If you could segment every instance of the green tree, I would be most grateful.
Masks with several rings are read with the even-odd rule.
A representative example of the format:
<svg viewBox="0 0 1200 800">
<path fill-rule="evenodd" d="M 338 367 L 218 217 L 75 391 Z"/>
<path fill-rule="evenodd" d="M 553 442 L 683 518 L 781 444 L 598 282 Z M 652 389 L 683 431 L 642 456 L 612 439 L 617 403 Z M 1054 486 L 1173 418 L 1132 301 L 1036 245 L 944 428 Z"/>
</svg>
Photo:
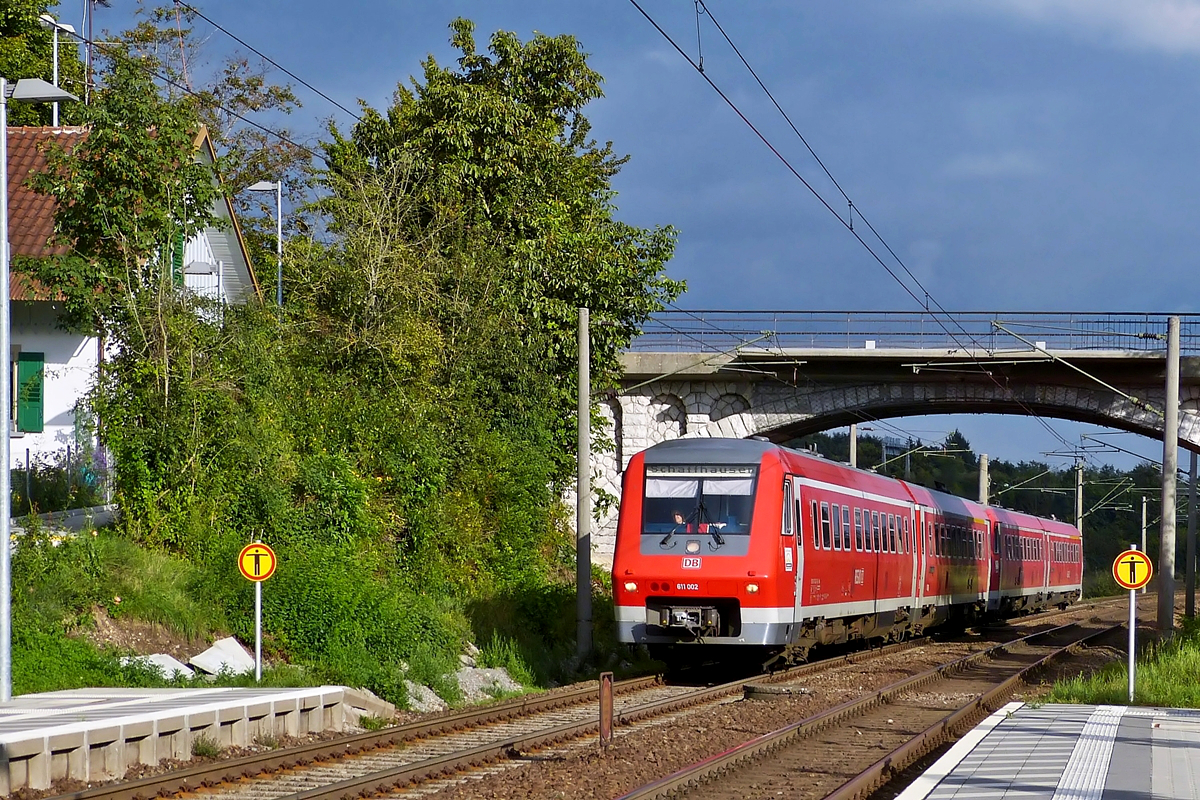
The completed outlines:
<svg viewBox="0 0 1200 800">
<path fill-rule="evenodd" d="M 23 78 L 39 78 L 51 82 L 53 75 L 53 31 L 40 24 L 39 17 L 47 13 L 57 16 L 58 2 L 44 0 L 5 0 L 0 6 L 0 75 L 11 81 Z M 59 85 L 82 98 L 84 91 L 84 67 L 79 55 L 78 45 L 68 34 L 59 32 Z M 9 106 L 9 124 L 16 126 L 34 126 L 51 124 L 52 112 L 48 105 L 17 103 Z M 79 124 L 80 110 L 73 104 L 62 104 L 60 108 L 60 124 Z"/>
<path fill-rule="evenodd" d="M 424 63 L 423 80 L 397 89 L 395 103 L 383 113 L 369 108 L 347 137 L 331 127 L 328 182 L 336 202 L 342 185 L 358 186 L 369 173 L 403 177 L 414 201 L 404 220 L 409 240 L 421 241 L 452 226 L 458 235 L 445 239 L 447 256 L 456 245 L 468 241 L 480 268 L 470 293 L 486 293 L 493 306 L 513 321 L 508 330 L 524 351 L 525 367 L 556 377 L 541 400 L 554 411 L 556 454 L 566 470 L 575 382 L 577 306 L 590 307 L 593 321 L 592 378 L 598 387 L 612 384 L 619 371 L 618 355 L 649 315 L 680 294 L 684 285 L 663 275 L 663 266 L 673 253 L 676 232 L 671 228 L 640 229 L 617 220 L 611 181 L 627 159 L 589 139 L 590 125 L 582 109 L 601 94 L 601 81 L 573 36 L 536 36 L 526 43 L 504 30 L 492 35 L 487 55 L 477 51 L 471 22 L 460 18 L 452 24 L 452 44 L 461 52 L 456 69 L 441 66 L 430 56 Z M 511 379 L 516 365 L 492 364 L 483 384 L 502 385 Z"/>
</svg>

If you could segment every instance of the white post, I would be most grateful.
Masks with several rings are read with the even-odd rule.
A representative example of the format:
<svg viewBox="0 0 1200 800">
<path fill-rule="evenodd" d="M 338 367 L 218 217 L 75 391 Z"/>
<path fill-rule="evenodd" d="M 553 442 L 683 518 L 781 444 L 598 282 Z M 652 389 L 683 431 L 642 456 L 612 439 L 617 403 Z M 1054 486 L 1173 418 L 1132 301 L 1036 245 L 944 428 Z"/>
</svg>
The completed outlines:
<svg viewBox="0 0 1200 800">
<path fill-rule="evenodd" d="M 56 20 L 53 25 L 53 85 L 57 88 L 59 85 L 59 28 Z M 52 104 L 52 126 L 56 128 L 59 126 L 59 104 L 57 101 Z"/>
<path fill-rule="evenodd" d="M 849 465 L 853 468 L 857 468 L 857 424 L 851 423 L 849 430 Z"/>
<path fill-rule="evenodd" d="M 4 78 L 0 76 L 0 264 L 0 287 L 4 287 L 0 294 L 0 703 L 9 703 L 12 698 L 12 676 L 11 561 L 11 464 L 10 460 L 11 410 L 10 296 L 8 289 L 10 278 L 8 216 L 7 105 L 8 85 Z"/>
<path fill-rule="evenodd" d="M 283 301 L 282 274 L 282 257 L 283 253 L 282 246 L 282 180 L 276 181 L 277 203 L 277 307 L 281 310 Z"/>
<path fill-rule="evenodd" d="M 979 458 L 979 470 L 978 485 L 979 503 L 984 506 L 988 505 L 990 497 L 990 486 L 989 479 L 988 458 L 987 454 L 980 453 Z"/>
<path fill-rule="evenodd" d="M 1148 497 L 1144 494 L 1142 497 L 1141 522 L 1141 550 L 1148 553 L 1147 542 L 1147 511 Z M 1147 590 L 1147 586 L 1142 586 L 1141 593 L 1145 594 Z"/>
<path fill-rule="evenodd" d="M 1137 594 L 1136 590 L 1129 590 L 1129 596 L 1128 653 L 1128 703 L 1133 704 L 1135 691 L 1136 651 L 1136 610 Z M 1138 550 L 1137 545 L 1131 545 L 1131 550 Z"/>
<path fill-rule="evenodd" d="M 256 682 L 261 682 L 262 670 L 262 581 L 255 581 L 255 668 Z"/>
<path fill-rule="evenodd" d="M 1158 580 L 1157 626 L 1162 638 L 1167 639 L 1173 635 L 1174 615 L 1176 527 L 1176 481 L 1179 425 L 1180 339 L 1180 317 L 1172 316 L 1168 318 L 1168 339 L 1164 412 L 1164 423 L 1160 528 L 1160 550 L 1158 562 Z"/>
<path fill-rule="evenodd" d="M 590 523 L 592 510 L 590 480 L 590 344 L 589 309 L 581 306 L 578 310 L 578 369 L 577 440 L 577 556 L 577 654 L 581 662 L 592 650 L 591 559 Z"/>
</svg>

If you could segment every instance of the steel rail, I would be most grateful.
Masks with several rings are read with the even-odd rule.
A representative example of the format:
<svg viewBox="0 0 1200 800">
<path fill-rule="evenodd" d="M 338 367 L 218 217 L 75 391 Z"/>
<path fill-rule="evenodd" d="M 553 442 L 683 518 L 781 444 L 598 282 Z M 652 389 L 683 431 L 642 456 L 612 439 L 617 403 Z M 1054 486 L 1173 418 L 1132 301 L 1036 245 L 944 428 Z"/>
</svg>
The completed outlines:
<svg viewBox="0 0 1200 800">
<path fill-rule="evenodd" d="M 962 671 L 968 667 L 1034 639 L 1050 636 L 1078 626 L 1079 622 L 1072 622 L 994 646 L 889 685 L 864 698 L 847 702 L 736 746 L 621 796 L 618 800 L 657 800 L 679 796 L 697 785 L 718 780 L 723 775 L 843 721 L 854 718 L 901 695 Z M 999 697 L 1006 697 L 1027 674 L 1078 645 L 1122 627 L 1116 624 L 1078 638 L 1033 663 L 1022 668 L 989 691 L 977 697 L 881 760 L 828 796 L 825 800 L 860 800 L 896 773 L 905 768 L 930 751 Z"/>
<path fill-rule="evenodd" d="M 133 800 L 183 792 L 314 762 L 337 759 L 370 750 L 393 746 L 413 740 L 599 700 L 598 683 L 527 695 L 490 705 L 441 714 L 394 727 L 250 755 L 240 758 L 202 764 L 125 783 L 105 784 L 55 796 L 46 800 Z M 613 688 L 618 695 L 626 694 L 652 687 L 661 681 L 660 676 L 648 676 L 619 682 Z"/>
<path fill-rule="evenodd" d="M 598 684 L 593 684 L 533 694 L 487 706 L 450 712 L 380 730 L 197 765 L 128 782 L 104 784 L 50 797 L 45 800 L 133 800 L 176 794 L 314 763 L 333 761 L 372 750 L 397 746 L 416 739 L 434 736 L 599 700 Z M 736 694 L 747 682 L 782 682 L 838 666 L 866 661 L 926 643 L 922 638 L 818 661 L 772 674 L 728 683 L 625 710 L 616 717 L 615 723 L 624 725 Z M 493 760 L 516 751 L 538 749 L 536 734 L 460 753 L 468 767 L 481 758 Z M 618 696 L 650 688 L 662 681 L 659 675 L 620 681 L 614 688 Z M 1019 619 L 1024 623 L 1083 611 L 1113 602 L 1102 599 L 1061 611 L 1044 612 Z M 585 735 L 596 731 L 596 723 L 557 728 L 547 742 Z M 448 768 L 449 756 L 425 761 L 427 775 Z"/>
<path fill-rule="evenodd" d="M 348 800 L 386 792 L 410 784 L 485 765 L 503 758 L 519 757 L 521 754 L 597 733 L 600 724 L 597 719 L 562 725 L 555 728 L 526 734 L 465 750 L 338 782 L 287 796 L 284 800 Z M 846 664 L 855 664 L 912 648 L 926 642 L 920 639 L 806 664 L 766 676 L 735 680 L 675 697 L 666 698 L 625 710 L 615 716 L 614 723 L 622 726 L 712 702 L 743 692 L 746 684 L 753 682 L 779 683 Z"/>
</svg>

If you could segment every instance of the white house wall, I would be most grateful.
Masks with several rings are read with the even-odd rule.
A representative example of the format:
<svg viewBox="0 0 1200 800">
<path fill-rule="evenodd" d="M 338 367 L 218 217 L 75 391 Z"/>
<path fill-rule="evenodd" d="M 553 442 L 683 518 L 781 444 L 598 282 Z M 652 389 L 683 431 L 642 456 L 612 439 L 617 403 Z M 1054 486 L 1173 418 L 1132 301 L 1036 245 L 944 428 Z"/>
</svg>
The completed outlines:
<svg viewBox="0 0 1200 800">
<path fill-rule="evenodd" d="M 34 460 L 56 460 L 65 454 L 67 446 L 77 447 L 75 428 L 75 413 L 77 405 L 90 389 L 95 378 L 97 362 L 97 342 L 95 338 L 66 332 L 57 327 L 56 322 L 60 307 L 57 303 L 14 301 L 11 306 L 13 356 L 22 351 L 43 353 L 45 359 L 43 397 L 44 430 L 40 433 L 14 433 L 11 442 L 11 467 L 20 468 L 25 464 L 27 448 Z"/>
</svg>

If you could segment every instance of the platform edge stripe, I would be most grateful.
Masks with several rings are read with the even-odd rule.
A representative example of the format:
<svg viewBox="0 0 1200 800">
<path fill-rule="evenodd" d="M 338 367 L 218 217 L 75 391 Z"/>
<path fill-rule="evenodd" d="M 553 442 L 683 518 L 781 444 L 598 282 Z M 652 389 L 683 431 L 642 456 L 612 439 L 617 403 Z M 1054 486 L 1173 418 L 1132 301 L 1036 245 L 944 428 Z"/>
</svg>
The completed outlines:
<svg viewBox="0 0 1200 800">
<path fill-rule="evenodd" d="M 924 800 L 974 749 L 991 731 L 1012 713 L 1026 704 L 1021 701 L 1013 701 L 1003 706 L 966 734 L 927 770 L 894 799 L 897 800 Z"/>
<path fill-rule="evenodd" d="M 1081 731 L 1075 747 L 1064 769 L 1052 800 L 1100 800 L 1106 781 L 1108 769 L 1121 719 L 1127 709 L 1123 706 L 1100 705 L 1095 709 Z"/>
</svg>

